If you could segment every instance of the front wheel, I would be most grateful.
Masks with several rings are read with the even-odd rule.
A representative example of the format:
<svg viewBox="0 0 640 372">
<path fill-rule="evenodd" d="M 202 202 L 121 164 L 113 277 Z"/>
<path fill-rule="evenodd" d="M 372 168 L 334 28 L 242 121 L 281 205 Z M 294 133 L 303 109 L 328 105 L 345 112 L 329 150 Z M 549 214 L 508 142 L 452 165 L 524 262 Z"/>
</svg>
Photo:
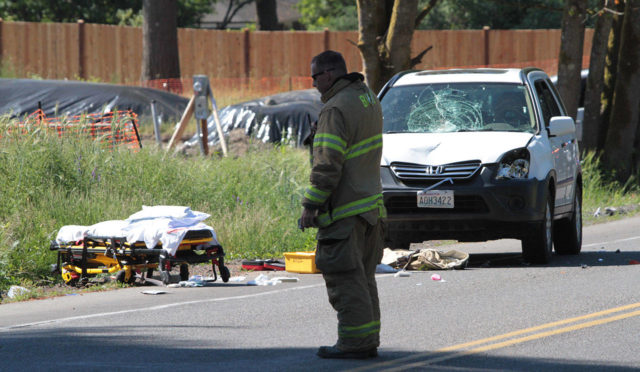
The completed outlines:
<svg viewBox="0 0 640 372">
<path fill-rule="evenodd" d="M 229 281 L 230 277 L 230 270 L 225 266 L 220 265 L 222 266 L 219 267 L 220 271 L 220 275 L 223 282 L 226 283 Z"/>
<path fill-rule="evenodd" d="M 550 260 L 553 247 L 553 219 L 552 215 L 553 211 L 553 206 L 549 196 L 546 203 L 543 221 L 537 222 L 531 235 L 526 238 L 522 239 L 522 247 L 523 257 L 526 262 L 537 264 L 547 264 Z"/>
<path fill-rule="evenodd" d="M 582 214 L 581 207 L 582 197 L 581 188 L 576 188 L 572 215 L 568 218 L 557 221 L 554 227 L 554 248 L 557 253 L 563 255 L 575 255 L 580 253 L 582 241 Z"/>
</svg>

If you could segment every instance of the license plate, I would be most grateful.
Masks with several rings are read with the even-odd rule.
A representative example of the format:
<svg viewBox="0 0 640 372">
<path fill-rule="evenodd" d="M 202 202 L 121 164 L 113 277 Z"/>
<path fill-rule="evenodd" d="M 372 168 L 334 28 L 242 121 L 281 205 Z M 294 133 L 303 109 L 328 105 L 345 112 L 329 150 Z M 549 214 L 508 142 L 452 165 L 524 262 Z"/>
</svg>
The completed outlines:
<svg viewBox="0 0 640 372">
<path fill-rule="evenodd" d="M 417 191 L 417 206 L 420 208 L 454 208 L 454 194 L 453 190 L 429 190 L 425 192 L 421 191 Z"/>
</svg>

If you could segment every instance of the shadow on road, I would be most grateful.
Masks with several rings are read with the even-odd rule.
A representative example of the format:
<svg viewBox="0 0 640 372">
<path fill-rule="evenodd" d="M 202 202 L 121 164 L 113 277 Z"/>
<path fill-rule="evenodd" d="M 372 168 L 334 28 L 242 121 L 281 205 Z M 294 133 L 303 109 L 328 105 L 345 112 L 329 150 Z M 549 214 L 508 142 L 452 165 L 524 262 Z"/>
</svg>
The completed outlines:
<svg viewBox="0 0 640 372">
<path fill-rule="evenodd" d="M 619 266 L 629 265 L 634 261 L 640 262 L 640 252 L 635 251 L 615 252 L 610 251 L 596 252 L 591 251 L 589 252 L 583 252 L 577 255 L 561 255 L 553 254 L 550 263 L 543 265 L 532 265 L 524 262 L 521 253 L 504 253 L 470 254 L 468 268 L 483 268 L 528 267 L 533 266 L 556 267 L 578 267 Z"/>
<path fill-rule="evenodd" d="M 379 358 L 364 360 L 326 360 L 316 357 L 316 348 L 294 347 L 253 348 L 233 348 L 240 340 L 230 341 L 222 336 L 225 330 L 221 329 L 219 334 L 209 334 L 205 340 L 181 336 L 168 340 L 168 333 L 182 327 L 169 326 L 159 331 L 160 327 L 131 327 L 114 325 L 114 327 L 53 327 L 45 329 L 27 329 L 23 328 L 2 332 L 0 339 L 0 352 L 3 370 L 52 370 L 64 368 L 82 370 L 95 370 L 212 371 L 224 370 L 235 371 L 333 371 L 366 370 L 370 371 L 399 370 L 407 371 L 416 370 L 458 371 L 463 370 L 492 370 L 544 371 L 551 370 L 576 371 L 631 371 L 636 369 L 611 363 L 601 364 L 590 361 L 512 357 L 481 354 L 466 354 L 461 351 L 447 353 L 394 351 L 390 349 L 379 348 Z M 134 328 L 138 328 L 136 333 L 126 333 Z M 274 335 L 273 343 L 281 338 Z"/>
</svg>

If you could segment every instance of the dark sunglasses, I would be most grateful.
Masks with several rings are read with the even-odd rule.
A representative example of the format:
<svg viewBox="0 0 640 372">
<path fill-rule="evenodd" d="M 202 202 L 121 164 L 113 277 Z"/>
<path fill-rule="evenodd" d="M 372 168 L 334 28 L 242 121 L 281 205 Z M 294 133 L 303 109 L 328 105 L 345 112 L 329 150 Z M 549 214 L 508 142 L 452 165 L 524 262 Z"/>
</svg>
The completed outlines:
<svg viewBox="0 0 640 372">
<path fill-rule="evenodd" d="M 315 74 L 312 74 L 311 76 L 314 81 L 320 76 L 327 72 L 335 70 L 333 69 L 335 68 L 330 68 L 325 70 L 324 70 Z"/>
</svg>

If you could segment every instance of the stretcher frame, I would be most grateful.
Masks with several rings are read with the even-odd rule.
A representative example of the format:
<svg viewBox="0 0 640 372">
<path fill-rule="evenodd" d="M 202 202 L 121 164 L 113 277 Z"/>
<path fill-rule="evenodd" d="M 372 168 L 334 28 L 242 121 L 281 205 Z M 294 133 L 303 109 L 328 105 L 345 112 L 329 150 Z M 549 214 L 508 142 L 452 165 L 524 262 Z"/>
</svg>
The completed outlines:
<svg viewBox="0 0 640 372">
<path fill-rule="evenodd" d="M 132 284 L 138 277 L 142 283 L 147 282 L 158 284 L 156 280 L 151 279 L 154 270 L 160 270 L 161 284 L 168 285 L 171 281 L 170 272 L 174 266 L 180 266 L 180 280 L 188 280 L 189 276 L 188 264 L 211 262 L 214 280 L 217 280 L 216 266 L 223 282 L 228 282 L 230 275 L 228 268 L 224 265 L 224 251 L 221 245 L 211 243 L 212 236 L 210 230 L 189 230 L 178 247 L 174 256 L 162 248 L 162 244 L 158 243 L 154 248 L 147 248 L 144 242 L 129 243 L 125 237 L 105 236 L 86 236 L 82 240 L 73 243 L 63 244 L 53 241 L 49 249 L 57 251 L 57 262 L 54 268 L 54 272 L 59 272 L 67 285 L 75 286 L 86 285 L 91 278 L 99 274 L 115 274 L 116 280 L 122 283 Z"/>
</svg>

